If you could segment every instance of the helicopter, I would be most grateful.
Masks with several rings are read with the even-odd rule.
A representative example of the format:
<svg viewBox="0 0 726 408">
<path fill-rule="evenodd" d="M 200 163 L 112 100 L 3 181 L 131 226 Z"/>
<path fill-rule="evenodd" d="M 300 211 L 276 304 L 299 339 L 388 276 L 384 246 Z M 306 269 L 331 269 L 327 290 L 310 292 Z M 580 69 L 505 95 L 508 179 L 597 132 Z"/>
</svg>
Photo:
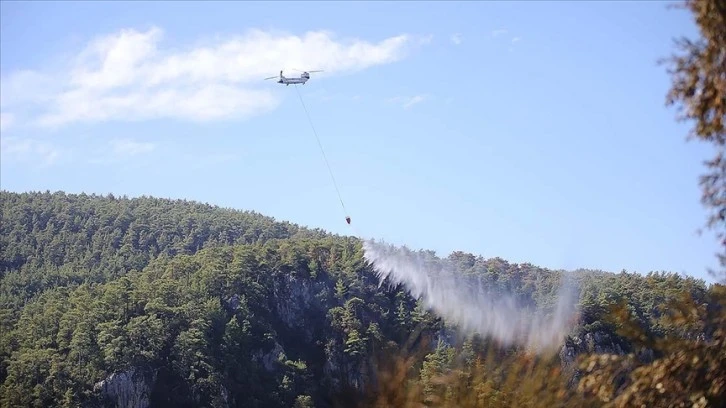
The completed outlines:
<svg viewBox="0 0 726 408">
<path fill-rule="evenodd" d="M 322 70 L 308 71 L 302 72 L 299 78 L 288 78 L 283 75 L 283 70 L 281 70 L 279 76 L 276 76 L 265 78 L 265 80 L 275 79 L 276 77 L 280 79 L 276 82 L 288 86 L 291 84 L 305 84 L 310 78 L 310 72 L 323 72 Z"/>
</svg>

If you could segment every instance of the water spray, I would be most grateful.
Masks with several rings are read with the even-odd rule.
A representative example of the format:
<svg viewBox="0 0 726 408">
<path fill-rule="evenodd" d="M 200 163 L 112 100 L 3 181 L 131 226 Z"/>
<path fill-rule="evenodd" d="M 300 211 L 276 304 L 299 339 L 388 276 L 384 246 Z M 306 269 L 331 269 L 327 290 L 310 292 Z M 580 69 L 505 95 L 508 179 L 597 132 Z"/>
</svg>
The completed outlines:
<svg viewBox="0 0 726 408">
<path fill-rule="evenodd" d="M 540 352 L 559 346 L 568 332 L 577 312 L 576 304 L 578 298 L 575 284 L 564 273 L 554 309 L 549 313 L 542 308 L 534 308 L 525 306 L 506 290 L 490 287 L 475 277 L 465 276 L 441 264 L 434 263 L 422 254 L 367 240 L 362 243 L 366 260 L 372 264 L 382 284 L 386 281 L 394 285 L 402 284 L 414 298 L 421 299 L 425 307 L 446 321 L 455 324 L 464 332 L 490 337 L 503 344 L 524 346 Z"/>
</svg>

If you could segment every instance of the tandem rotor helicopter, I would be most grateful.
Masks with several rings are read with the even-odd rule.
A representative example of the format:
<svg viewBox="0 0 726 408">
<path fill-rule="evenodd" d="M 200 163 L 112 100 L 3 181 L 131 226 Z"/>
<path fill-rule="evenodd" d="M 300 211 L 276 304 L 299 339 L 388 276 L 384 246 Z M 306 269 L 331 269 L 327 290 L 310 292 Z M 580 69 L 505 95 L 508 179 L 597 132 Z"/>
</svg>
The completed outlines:
<svg viewBox="0 0 726 408">
<path fill-rule="evenodd" d="M 283 70 L 281 70 L 279 76 L 273 76 L 264 79 L 267 80 L 278 78 L 280 79 L 276 82 L 288 86 L 291 84 L 305 84 L 310 78 L 310 73 L 317 72 L 323 72 L 322 70 L 306 71 L 301 74 L 299 78 L 288 78 L 283 75 Z"/>
<path fill-rule="evenodd" d="M 298 91 L 298 95 L 313 132 L 318 142 L 324 160 L 327 166 L 334 186 L 344 212 L 346 213 L 345 220 L 350 226 L 352 218 L 348 215 L 339 190 L 331 169 L 324 152 L 318 136 L 302 97 Z M 283 70 L 281 70 L 278 76 L 274 76 L 263 79 L 267 80 L 279 78 L 277 83 L 287 85 L 285 86 L 300 84 L 305 85 L 306 82 L 310 80 L 310 73 L 315 72 L 323 72 L 323 70 L 303 71 L 299 78 L 292 77 L 292 78 L 285 77 L 283 74 Z M 300 71 L 296 69 L 292 69 L 295 71 Z"/>
</svg>

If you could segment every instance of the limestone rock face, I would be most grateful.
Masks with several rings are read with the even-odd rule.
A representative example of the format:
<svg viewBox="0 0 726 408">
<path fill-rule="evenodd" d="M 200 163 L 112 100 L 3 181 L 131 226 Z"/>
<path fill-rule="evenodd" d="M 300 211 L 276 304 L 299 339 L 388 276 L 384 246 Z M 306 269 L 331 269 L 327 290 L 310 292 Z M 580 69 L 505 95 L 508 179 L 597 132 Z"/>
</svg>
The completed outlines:
<svg viewBox="0 0 726 408">
<path fill-rule="evenodd" d="M 104 398 L 111 400 L 116 408 L 146 408 L 150 407 L 150 397 L 153 384 L 155 378 L 150 379 L 142 372 L 134 368 L 125 371 L 113 373 L 105 379 L 95 384 L 94 391 L 100 392 Z"/>
<path fill-rule="evenodd" d="M 315 282 L 294 276 L 283 276 L 275 282 L 273 289 L 274 309 L 277 315 L 288 328 L 295 330 L 299 330 L 304 337 L 304 340 L 308 342 L 314 341 L 314 335 L 308 323 L 311 317 L 318 313 L 323 313 L 326 309 L 315 296 L 316 293 L 324 292 L 326 285 L 330 282 Z"/>
<path fill-rule="evenodd" d="M 599 332 L 587 333 L 583 336 L 571 336 L 566 343 L 561 347 L 559 355 L 562 362 L 563 366 L 568 366 L 574 362 L 578 355 L 585 353 L 610 354 L 622 355 L 626 353 L 622 348 L 621 345 L 608 335 L 598 331 Z"/>
<path fill-rule="evenodd" d="M 569 366 L 575 362 L 578 355 L 585 353 L 610 354 L 624 355 L 626 352 L 617 341 L 605 333 L 599 332 L 587 333 L 583 336 L 575 336 L 569 337 L 565 344 L 560 348 L 559 356 L 563 366 Z"/>
</svg>

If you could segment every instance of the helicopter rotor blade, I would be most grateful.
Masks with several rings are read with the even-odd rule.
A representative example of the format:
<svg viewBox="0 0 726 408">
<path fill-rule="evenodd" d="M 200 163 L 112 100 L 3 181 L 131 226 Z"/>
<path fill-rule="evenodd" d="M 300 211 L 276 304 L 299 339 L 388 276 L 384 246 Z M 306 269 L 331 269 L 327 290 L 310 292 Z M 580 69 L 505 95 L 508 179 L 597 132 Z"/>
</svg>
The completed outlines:
<svg viewBox="0 0 726 408">
<path fill-rule="evenodd" d="M 304 71 L 297 69 L 293 68 L 292 70 L 294 71 L 303 72 L 313 73 L 314 72 L 323 72 L 323 70 L 318 70 Z"/>
<path fill-rule="evenodd" d="M 278 78 L 278 76 L 274 76 L 266 78 L 263 80 L 268 80 Z"/>
</svg>

